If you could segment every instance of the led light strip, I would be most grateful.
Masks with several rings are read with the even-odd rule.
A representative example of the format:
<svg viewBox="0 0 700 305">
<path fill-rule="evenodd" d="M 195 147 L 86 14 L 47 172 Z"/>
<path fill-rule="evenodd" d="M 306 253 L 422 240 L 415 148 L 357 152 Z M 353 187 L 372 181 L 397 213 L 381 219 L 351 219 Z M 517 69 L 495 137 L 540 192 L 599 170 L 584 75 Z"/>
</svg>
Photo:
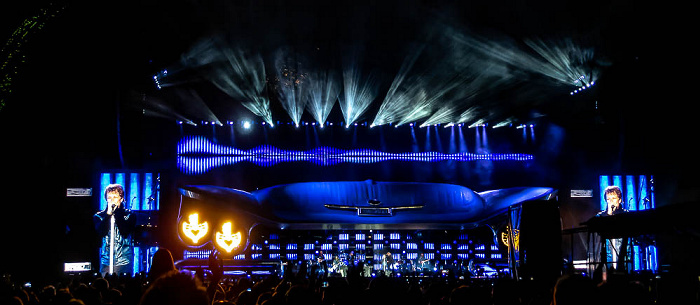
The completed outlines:
<svg viewBox="0 0 700 305">
<path fill-rule="evenodd" d="M 431 162 L 451 160 L 456 161 L 529 161 L 534 160 L 533 155 L 512 153 L 508 154 L 478 154 L 465 152 L 450 154 L 435 152 L 427 152 L 393 153 L 364 149 L 346 150 L 328 147 L 321 147 L 306 151 L 283 150 L 269 145 L 264 145 L 248 150 L 243 150 L 213 143 L 202 136 L 187 137 L 180 141 L 177 147 L 178 161 L 178 167 L 183 172 L 193 174 L 201 174 L 215 167 L 234 164 L 241 162 L 249 162 L 261 166 L 272 166 L 284 162 L 297 162 L 304 161 L 319 165 L 334 165 L 344 163 L 373 163 L 392 160 L 422 162 Z"/>
</svg>

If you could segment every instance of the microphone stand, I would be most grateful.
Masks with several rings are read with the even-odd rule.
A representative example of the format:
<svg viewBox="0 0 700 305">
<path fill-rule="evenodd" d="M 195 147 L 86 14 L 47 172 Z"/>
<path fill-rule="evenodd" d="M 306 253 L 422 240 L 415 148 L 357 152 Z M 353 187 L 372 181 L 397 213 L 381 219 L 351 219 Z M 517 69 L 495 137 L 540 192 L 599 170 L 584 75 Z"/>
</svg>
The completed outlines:
<svg viewBox="0 0 700 305">
<path fill-rule="evenodd" d="M 114 209 L 112 209 L 112 213 L 110 216 L 110 250 L 109 259 L 110 257 L 109 266 L 109 273 L 112 274 L 114 273 L 114 246 L 115 228 L 115 224 Z"/>
</svg>

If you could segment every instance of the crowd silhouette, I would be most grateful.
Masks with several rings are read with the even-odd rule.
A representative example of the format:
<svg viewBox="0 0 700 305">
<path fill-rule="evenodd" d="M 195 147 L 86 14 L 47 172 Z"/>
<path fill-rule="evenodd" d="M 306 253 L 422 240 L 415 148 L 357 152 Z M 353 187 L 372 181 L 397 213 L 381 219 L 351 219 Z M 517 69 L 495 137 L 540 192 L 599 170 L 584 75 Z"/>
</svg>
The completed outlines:
<svg viewBox="0 0 700 305">
<path fill-rule="evenodd" d="M 129 276 L 90 274 L 78 274 L 59 279 L 54 282 L 32 287 L 13 282 L 11 276 L 5 275 L 1 286 L 0 304 L 36 305 L 151 305 L 155 304 L 228 305 L 337 305 L 364 304 L 448 305 L 457 304 L 490 305 L 513 304 L 517 305 L 622 304 L 677 304 L 656 295 L 650 283 L 627 277 L 611 278 L 599 283 L 588 277 L 578 274 L 565 274 L 554 282 L 547 283 L 534 280 L 502 278 L 495 279 L 440 277 L 421 278 L 415 277 L 365 277 L 352 273 L 345 277 L 313 277 L 302 272 L 256 277 L 243 276 L 233 277 L 224 276 L 221 268 L 216 262 L 216 258 L 211 258 L 209 269 L 193 272 L 176 270 L 170 251 L 162 248 L 154 255 L 151 269 L 148 273 Z"/>
</svg>

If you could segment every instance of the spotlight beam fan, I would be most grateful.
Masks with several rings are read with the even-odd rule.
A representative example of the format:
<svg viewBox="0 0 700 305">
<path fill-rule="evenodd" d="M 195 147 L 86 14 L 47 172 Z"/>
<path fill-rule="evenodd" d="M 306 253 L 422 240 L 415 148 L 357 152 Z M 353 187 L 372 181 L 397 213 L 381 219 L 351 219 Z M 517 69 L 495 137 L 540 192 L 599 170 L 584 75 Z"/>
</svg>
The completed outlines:
<svg viewBox="0 0 700 305">
<path fill-rule="evenodd" d="M 322 71 L 320 72 L 312 73 L 309 78 L 308 95 L 307 109 L 318 123 L 319 123 L 321 127 L 324 126 L 325 122 L 329 115 L 339 95 L 340 90 L 340 86 L 334 74 L 330 71 Z"/>
<path fill-rule="evenodd" d="M 275 56 L 275 67 L 276 75 L 274 85 L 279 101 L 296 126 L 299 126 L 304 111 L 308 100 L 307 85 L 308 77 L 308 73 L 304 71 L 299 55 L 294 51 L 286 49 L 280 49 Z"/>
<path fill-rule="evenodd" d="M 535 71 L 554 79 L 564 84 L 575 85 L 582 83 L 583 85 L 590 84 L 590 81 L 595 81 L 595 76 L 585 72 L 581 66 L 589 63 L 593 58 L 593 51 L 583 49 L 576 46 L 569 40 L 563 41 L 563 47 L 557 46 L 550 46 L 540 39 L 529 39 L 524 42 L 542 57 L 546 60 L 546 64 L 532 67 L 537 69 Z"/>
<path fill-rule="evenodd" d="M 242 99 L 241 104 L 255 115 L 260 117 L 269 124 L 273 124 L 272 116 L 269 99 L 266 93 L 266 79 L 265 66 L 261 54 L 246 51 L 240 47 L 236 48 L 230 48 L 217 37 L 201 41 L 182 57 L 182 65 L 201 71 L 207 80 L 228 95 L 236 99 Z"/>
<path fill-rule="evenodd" d="M 588 81 L 595 81 L 596 76 L 592 73 L 586 73 L 583 67 L 589 64 L 593 59 L 593 51 L 578 46 L 569 40 L 562 42 L 553 41 L 547 42 L 541 39 L 529 39 L 523 40 L 526 46 L 537 54 L 533 56 L 529 50 L 525 50 L 518 44 L 505 38 L 498 40 L 493 38 L 485 39 L 475 35 L 456 35 L 454 41 L 479 53 L 485 61 L 499 62 L 510 67 L 518 67 L 522 71 L 542 75 L 553 80 L 558 84 L 576 85 L 582 77 Z"/>
<path fill-rule="evenodd" d="M 407 75 L 410 71 L 410 67 L 415 62 L 415 58 L 409 57 L 405 67 L 400 70 L 372 123 L 375 126 L 391 123 L 396 123 L 397 126 L 417 121 L 430 115 L 435 107 L 440 103 L 449 103 L 449 99 L 446 96 L 464 83 L 464 79 L 459 76 L 455 76 L 450 78 L 444 78 L 431 73 L 424 73 L 419 76 L 412 76 L 407 79 Z"/>
<path fill-rule="evenodd" d="M 339 105 L 347 127 L 357 121 L 368 108 L 375 98 L 378 93 L 379 87 L 378 81 L 371 72 L 365 79 L 362 75 L 358 60 L 354 57 L 344 60 L 342 75 L 343 81 L 343 94 L 339 96 Z"/>
</svg>

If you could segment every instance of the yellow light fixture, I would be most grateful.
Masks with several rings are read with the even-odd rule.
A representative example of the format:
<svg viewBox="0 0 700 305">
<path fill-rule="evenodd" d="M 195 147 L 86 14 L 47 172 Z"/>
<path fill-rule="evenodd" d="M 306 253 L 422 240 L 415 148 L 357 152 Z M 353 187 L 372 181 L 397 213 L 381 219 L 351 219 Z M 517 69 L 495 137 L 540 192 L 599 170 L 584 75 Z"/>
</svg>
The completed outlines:
<svg viewBox="0 0 700 305">
<path fill-rule="evenodd" d="M 505 230 L 501 233 L 501 241 L 505 247 L 509 245 L 509 236 L 508 232 L 511 230 L 509 226 L 507 226 Z M 515 230 L 512 230 L 513 238 L 513 242 L 514 250 L 517 251 L 519 250 L 519 233 L 520 233 L 518 229 L 513 229 Z"/>
<path fill-rule="evenodd" d="M 193 213 L 188 216 L 189 222 L 183 220 L 182 226 L 182 230 L 184 235 L 191 240 L 193 244 L 197 244 L 201 238 L 207 235 L 208 231 L 208 224 L 206 221 L 199 224 L 199 218 L 198 213 Z"/>
<path fill-rule="evenodd" d="M 229 253 L 236 249 L 240 246 L 241 240 L 241 233 L 239 232 L 233 234 L 232 229 L 232 222 L 227 222 L 222 225 L 222 232 L 216 232 L 215 240 L 218 246 L 224 250 Z"/>
</svg>

